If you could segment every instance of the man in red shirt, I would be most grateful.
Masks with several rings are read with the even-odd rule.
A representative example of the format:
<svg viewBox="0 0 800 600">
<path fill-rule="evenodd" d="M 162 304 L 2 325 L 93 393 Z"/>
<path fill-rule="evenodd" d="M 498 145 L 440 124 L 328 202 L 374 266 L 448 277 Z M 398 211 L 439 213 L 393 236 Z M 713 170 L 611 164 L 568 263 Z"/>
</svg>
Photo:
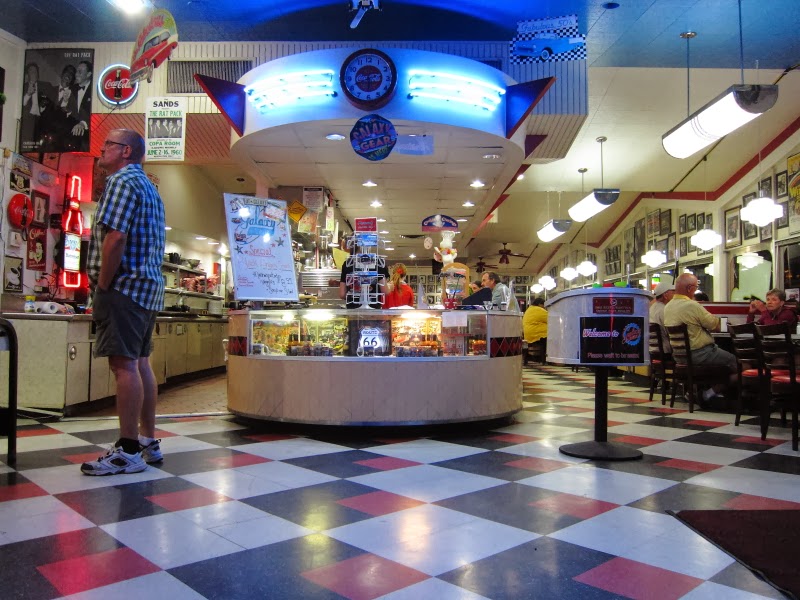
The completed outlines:
<svg viewBox="0 0 800 600">
<path fill-rule="evenodd" d="M 769 325 L 784 322 L 788 323 L 792 331 L 796 328 L 798 320 L 797 314 L 790 308 L 785 306 L 786 296 L 784 291 L 776 288 L 766 293 L 766 303 L 756 299 L 752 300 L 750 304 L 747 322 L 755 322 L 760 325 Z"/>
</svg>

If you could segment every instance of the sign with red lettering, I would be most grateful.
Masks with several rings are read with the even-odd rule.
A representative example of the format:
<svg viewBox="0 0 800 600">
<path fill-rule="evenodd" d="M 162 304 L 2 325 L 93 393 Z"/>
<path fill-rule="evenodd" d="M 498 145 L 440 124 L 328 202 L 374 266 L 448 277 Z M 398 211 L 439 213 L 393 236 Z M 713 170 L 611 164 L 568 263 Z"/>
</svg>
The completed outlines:
<svg viewBox="0 0 800 600">
<path fill-rule="evenodd" d="M 361 118 L 355 124 L 350 134 L 351 145 L 357 154 L 371 161 L 377 161 L 382 160 L 389 156 L 397 141 L 397 134 L 393 125 L 390 121 L 376 114 L 372 114 Z"/>
<path fill-rule="evenodd" d="M 131 72 L 130 68 L 126 65 L 120 64 L 112 64 L 105 68 L 98 79 L 97 88 L 99 98 L 106 104 L 112 107 L 120 107 L 128 104 L 134 100 L 138 92 L 139 85 L 138 82 L 131 82 L 130 78 Z"/>
<path fill-rule="evenodd" d="M 634 314 L 634 298 L 621 298 L 612 296 L 610 297 L 592 297 L 593 314 L 604 315 L 616 314 L 619 315 L 630 315 Z"/>
<path fill-rule="evenodd" d="M 377 217 L 370 217 L 368 218 L 355 218 L 355 233 L 377 233 L 378 230 L 377 225 Z"/>
</svg>

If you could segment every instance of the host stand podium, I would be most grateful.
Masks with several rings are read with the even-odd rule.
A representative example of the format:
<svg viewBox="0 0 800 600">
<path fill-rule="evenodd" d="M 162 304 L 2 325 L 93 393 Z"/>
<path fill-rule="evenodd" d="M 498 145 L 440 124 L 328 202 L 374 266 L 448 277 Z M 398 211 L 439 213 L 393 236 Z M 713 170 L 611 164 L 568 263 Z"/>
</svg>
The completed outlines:
<svg viewBox="0 0 800 600">
<path fill-rule="evenodd" d="M 649 364 L 648 341 L 648 323 L 650 294 L 643 290 L 611 287 L 574 290 L 562 293 L 545 304 L 548 311 L 548 330 L 547 361 L 559 364 L 588 366 L 595 370 L 595 437 L 593 441 L 563 445 L 558 449 L 565 454 L 581 458 L 616 461 L 642 458 L 641 451 L 607 441 L 608 414 L 608 367 L 625 366 L 643 366 Z"/>
</svg>

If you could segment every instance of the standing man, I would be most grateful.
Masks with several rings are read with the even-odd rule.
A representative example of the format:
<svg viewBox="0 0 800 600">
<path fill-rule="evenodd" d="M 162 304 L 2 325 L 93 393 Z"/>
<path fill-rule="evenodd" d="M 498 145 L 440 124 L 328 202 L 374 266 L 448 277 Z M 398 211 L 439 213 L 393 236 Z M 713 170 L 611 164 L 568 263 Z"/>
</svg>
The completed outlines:
<svg viewBox="0 0 800 600">
<path fill-rule="evenodd" d="M 155 437 L 155 409 L 158 390 L 154 374 L 148 360 L 151 350 L 151 338 L 158 311 L 163 310 L 164 288 L 161 267 L 165 246 L 165 216 L 163 202 L 141 167 L 145 151 L 144 139 L 132 130 L 116 129 L 110 131 L 103 145 L 98 165 L 110 173 L 95 214 L 87 264 L 89 279 L 94 290 L 93 317 L 96 327 L 95 356 L 107 356 L 116 381 L 120 438 L 106 454 L 81 466 L 82 473 L 89 475 L 109 475 L 138 472 L 163 459 L 159 441 Z"/>
<path fill-rule="evenodd" d="M 499 275 L 495 272 L 486 272 L 482 274 L 481 283 L 484 288 L 489 288 L 492 292 L 492 302 L 496 307 L 501 308 L 504 303 L 507 307 L 506 310 L 519 312 L 519 306 L 509 287 L 501 282 Z"/>
<path fill-rule="evenodd" d="M 673 297 L 675 289 L 675 284 L 665 281 L 661 281 L 654 290 L 655 300 L 650 306 L 649 311 L 649 319 L 651 324 L 655 323 L 660 326 L 662 333 L 662 342 L 664 352 L 668 353 L 672 352 L 668 334 L 664 326 L 664 315 L 665 307 Z"/>
<path fill-rule="evenodd" d="M 89 126 L 91 121 L 92 107 L 92 91 L 91 87 L 92 73 L 92 62 L 84 60 L 79 63 L 76 69 L 75 80 L 71 97 L 68 103 L 67 111 L 72 127 L 69 133 L 68 147 L 70 151 L 76 151 L 89 152 Z"/>
<path fill-rule="evenodd" d="M 737 360 L 733 354 L 721 349 L 715 344 L 710 332 L 720 331 L 720 319 L 709 312 L 694 299 L 694 293 L 698 288 L 698 279 L 692 273 L 683 273 L 676 279 L 674 296 L 664 309 L 664 325 L 668 327 L 683 324 L 687 326 L 691 354 L 694 365 L 701 368 L 705 365 L 719 365 L 727 367 L 730 374 L 729 381 L 719 383 L 703 392 L 703 401 L 709 401 L 731 383 L 735 385 L 738 369 Z"/>
</svg>

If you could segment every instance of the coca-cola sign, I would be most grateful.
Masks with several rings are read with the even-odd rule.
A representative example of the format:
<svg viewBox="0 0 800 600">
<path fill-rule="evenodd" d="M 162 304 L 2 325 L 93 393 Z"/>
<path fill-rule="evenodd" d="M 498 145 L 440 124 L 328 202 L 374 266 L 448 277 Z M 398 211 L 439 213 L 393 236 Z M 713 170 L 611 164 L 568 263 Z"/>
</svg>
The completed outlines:
<svg viewBox="0 0 800 600">
<path fill-rule="evenodd" d="M 98 79 L 98 94 L 101 100 L 106 104 L 113 107 L 118 107 L 126 105 L 133 101 L 137 94 L 139 85 L 138 82 L 131 82 L 131 72 L 130 67 L 122 64 L 114 64 L 105 68 Z"/>
</svg>

